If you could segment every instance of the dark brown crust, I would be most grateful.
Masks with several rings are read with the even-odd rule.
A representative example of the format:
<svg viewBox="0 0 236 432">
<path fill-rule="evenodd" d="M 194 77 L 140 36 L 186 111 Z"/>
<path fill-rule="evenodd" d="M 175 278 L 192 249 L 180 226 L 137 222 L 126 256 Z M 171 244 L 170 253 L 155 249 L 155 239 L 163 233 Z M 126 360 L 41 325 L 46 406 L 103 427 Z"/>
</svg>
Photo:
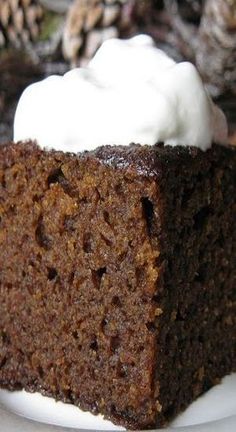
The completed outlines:
<svg viewBox="0 0 236 432">
<path fill-rule="evenodd" d="M 0 385 L 10 389 L 21 388 L 50 395 L 95 413 L 102 413 L 116 423 L 132 428 L 149 428 L 164 424 L 224 375 L 235 369 L 235 325 L 233 307 L 235 284 L 236 235 L 235 231 L 236 153 L 233 148 L 215 145 L 205 153 L 195 148 L 153 146 L 105 147 L 78 155 L 42 151 L 33 143 L 8 144 L 0 148 L 0 241 L 1 245 L 0 268 Z"/>
</svg>

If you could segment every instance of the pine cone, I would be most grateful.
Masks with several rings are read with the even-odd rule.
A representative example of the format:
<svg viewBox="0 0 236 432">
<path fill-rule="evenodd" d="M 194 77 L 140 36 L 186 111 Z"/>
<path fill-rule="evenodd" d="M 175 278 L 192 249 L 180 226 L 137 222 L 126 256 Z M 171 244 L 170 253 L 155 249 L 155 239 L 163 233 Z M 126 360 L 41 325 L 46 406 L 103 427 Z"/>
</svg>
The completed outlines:
<svg viewBox="0 0 236 432">
<path fill-rule="evenodd" d="M 236 0 L 206 0 L 205 8 L 199 31 L 199 41 L 196 54 L 196 63 L 205 80 L 215 87 L 216 94 L 220 94 L 226 91 L 230 91 L 236 95 Z"/>
<path fill-rule="evenodd" d="M 3 47 L 12 46 L 18 48 L 25 45 L 30 41 L 34 41 L 37 37 L 39 33 L 40 25 L 43 15 L 43 10 L 36 0 L 0 0 L 0 48 Z"/>
<path fill-rule="evenodd" d="M 182 19 L 187 22 L 195 24 L 199 24 L 201 18 L 204 0 L 179 0 L 178 3 L 178 11 Z M 172 0 L 172 4 L 173 2 L 173 0 Z"/>
<path fill-rule="evenodd" d="M 167 12 L 169 20 L 170 25 L 169 32 L 169 37 L 170 43 L 172 43 L 179 53 L 182 59 L 187 59 L 194 62 L 195 58 L 196 47 L 198 35 L 198 31 L 202 12 L 202 6 L 203 0 L 164 0 L 165 8 Z"/>
<path fill-rule="evenodd" d="M 63 38 L 63 53 L 66 60 L 69 60 L 72 65 L 86 64 L 95 53 L 99 46 L 106 40 L 112 37 L 120 37 L 129 36 L 140 30 L 145 17 L 150 16 L 150 10 L 153 0 L 75 0 L 69 10 L 66 20 Z"/>
<path fill-rule="evenodd" d="M 236 59 L 236 0 L 165 0 L 166 9 L 169 14 L 174 43 L 184 58 L 196 63 L 197 66 L 204 80 L 209 85 L 209 89 L 213 96 L 217 97 L 227 92 L 232 92 L 236 95 L 236 71 L 235 67 Z"/>
</svg>

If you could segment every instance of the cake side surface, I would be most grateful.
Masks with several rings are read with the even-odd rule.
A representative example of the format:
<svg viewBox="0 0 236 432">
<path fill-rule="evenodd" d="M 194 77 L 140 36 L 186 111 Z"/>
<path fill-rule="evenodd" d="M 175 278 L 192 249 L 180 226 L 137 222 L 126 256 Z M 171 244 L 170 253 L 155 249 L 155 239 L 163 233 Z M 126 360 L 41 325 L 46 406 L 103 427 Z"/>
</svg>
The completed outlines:
<svg viewBox="0 0 236 432">
<path fill-rule="evenodd" d="M 48 394 L 96 413 L 100 412 L 117 423 L 133 428 L 148 428 L 164 424 L 202 392 L 235 367 L 233 302 L 235 287 L 235 195 L 236 154 L 233 149 L 215 145 L 206 153 L 194 148 L 154 146 L 104 147 L 92 152 L 76 155 L 42 151 L 34 143 L 8 144 L 0 150 L 0 197 L 1 201 L 0 312 L 0 385 L 13 389 L 19 387 Z"/>
<path fill-rule="evenodd" d="M 139 425 L 148 426 L 155 423 L 155 406 L 153 398 L 153 385 L 155 346 L 155 335 L 152 327 L 156 306 L 154 296 L 159 275 L 156 261 L 159 254 L 157 240 L 152 245 L 148 232 L 148 199 L 156 200 L 157 188 L 154 180 L 141 178 L 135 170 L 117 170 L 102 163 L 93 155 L 76 156 L 55 152 L 44 152 L 31 143 L 6 146 L 0 150 L 1 178 L 1 243 L 2 251 L 0 259 L 1 277 L 0 300 L 1 354 L 0 385 L 13 389 L 18 387 L 41 392 L 78 405 L 83 409 L 96 413 L 100 412 L 117 422 L 135 427 Z"/>
<path fill-rule="evenodd" d="M 163 418 L 170 419 L 188 406 L 189 402 L 220 381 L 222 377 L 236 370 L 236 323 L 235 306 L 236 272 L 236 232 L 235 228 L 236 208 L 236 153 L 234 148 L 213 145 L 212 149 L 205 154 L 191 151 L 191 162 L 188 155 L 181 157 L 174 151 L 170 157 L 168 148 L 164 151 L 168 166 L 163 184 L 163 193 L 166 197 L 163 221 L 164 230 L 160 239 L 160 248 L 162 252 L 163 272 L 163 293 L 157 295 L 157 301 L 164 312 L 157 326 L 159 328 L 158 347 L 160 354 L 160 364 L 157 357 L 156 377 L 157 383 L 156 388 L 157 394 L 163 395 L 161 410 L 157 417 L 157 424 Z M 180 153 L 185 152 L 179 148 Z"/>
</svg>

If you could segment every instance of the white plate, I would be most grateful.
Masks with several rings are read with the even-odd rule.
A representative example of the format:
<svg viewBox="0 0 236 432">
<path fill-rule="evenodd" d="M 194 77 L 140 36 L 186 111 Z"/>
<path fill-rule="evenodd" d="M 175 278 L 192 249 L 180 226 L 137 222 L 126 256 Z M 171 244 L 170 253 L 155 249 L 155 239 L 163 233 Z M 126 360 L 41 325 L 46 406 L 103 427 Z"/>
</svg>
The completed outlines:
<svg viewBox="0 0 236 432">
<path fill-rule="evenodd" d="M 11 393 L 0 389 L 0 432 L 59 432 L 73 430 L 68 428 L 72 428 L 77 431 L 87 430 L 94 431 L 107 431 L 124 430 L 103 419 L 101 416 L 93 416 L 92 414 L 86 413 L 71 405 L 56 402 L 52 399 L 44 397 L 39 394 L 31 394 L 23 391 Z M 236 432 L 236 373 L 232 375 L 225 377 L 222 383 L 216 386 L 196 401 L 172 423 L 171 427 L 164 431 L 189 432 Z"/>
</svg>

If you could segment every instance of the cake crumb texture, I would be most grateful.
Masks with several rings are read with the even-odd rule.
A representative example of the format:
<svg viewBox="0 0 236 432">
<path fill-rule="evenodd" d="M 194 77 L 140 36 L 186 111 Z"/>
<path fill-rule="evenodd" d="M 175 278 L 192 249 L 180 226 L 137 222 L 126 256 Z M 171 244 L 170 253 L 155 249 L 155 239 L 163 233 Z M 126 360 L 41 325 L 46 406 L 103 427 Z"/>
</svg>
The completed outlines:
<svg viewBox="0 0 236 432">
<path fill-rule="evenodd" d="M 95 414 L 101 413 L 114 422 L 130 428 L 151 428 L 164 425 L 198 396 L 236 368 L 235 343 L 236 217 L 236 153 L 233 149 L 216 145 L 206 153 L 196 149 L 153 146 L 108 147 L 79 155 L 40 150 L 36 144 L 30 142 L 1 146 L 0 154 L 0 385 L 11 390 L 24 388 L 29 391 L 37 391 L 63 401 L 72 403 Z"/>
</svg>

